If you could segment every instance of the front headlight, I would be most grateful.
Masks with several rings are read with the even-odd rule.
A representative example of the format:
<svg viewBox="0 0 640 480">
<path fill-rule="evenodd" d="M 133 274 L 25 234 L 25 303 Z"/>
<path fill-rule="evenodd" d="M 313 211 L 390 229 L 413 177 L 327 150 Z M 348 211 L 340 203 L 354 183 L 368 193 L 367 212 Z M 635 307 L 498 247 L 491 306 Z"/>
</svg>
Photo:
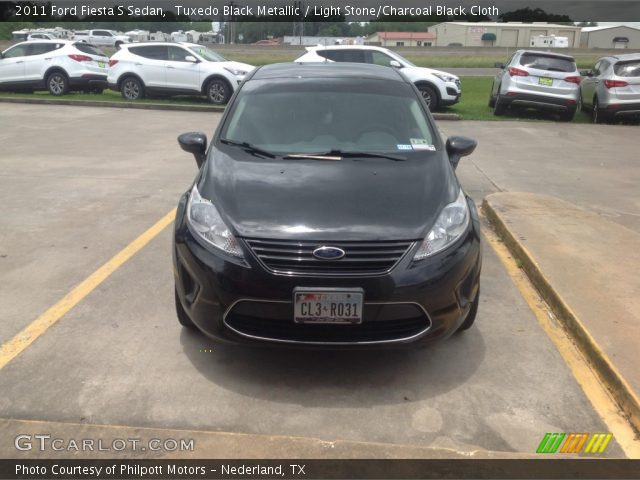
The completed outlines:
<svg viewBox="0 0 640 480">
<path fill-rule="evenodd" d="M 470 214 L 467 201 L 461 188 L 460 193 L 455 201 L 445 206 L 438 217 L 435 223 L 427 235 L 414 257 L 414 261 L 422 260 L 446 248 L 456 241 L 466 230 L 469 223 Z"/>
<path fill-rule="evenodd" d="M 456 79 L 456 77 L 438 73 L 434 73 L 433 75 L 434 75 L 444 82 L 451 82 L 455 83 Z"/>
<path fill-rule="evenodd" d="M 241 249 L 239 243 L 225 224 L 216 208 L 211 202 L 200 195 L 196 185 L 194 185 L 190 195 L 187 207 L 187 220 L 191 231 L 209 244 L 225 253 L 239 258 L 243 258 L 243 254 Z"/>
<path fill-rule="evenodd" d="M 244 77 L 248 72 L 243 70 L 226 67 L 224 67 L 225 69 L 235 76 L 242 77 Z"/>
</svg>

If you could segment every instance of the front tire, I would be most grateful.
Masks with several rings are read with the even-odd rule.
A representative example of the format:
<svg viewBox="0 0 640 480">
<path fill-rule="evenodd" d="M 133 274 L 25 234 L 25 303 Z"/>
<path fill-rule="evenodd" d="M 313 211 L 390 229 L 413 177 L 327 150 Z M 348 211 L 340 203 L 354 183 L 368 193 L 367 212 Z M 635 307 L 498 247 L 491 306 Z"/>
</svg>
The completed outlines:
<svg viewBox="0 0 640 480">
<path fill-rule="evenodd" d="M 231 89 L 227 82 L 221 79 L 213 79 L 207 84 L 206 91 L 206 95 L 208 100 L 212 103 L 218 105 L 222 105 L 227 103 L 231 95 Z"/>
<path fill-rule="evenodd" d="M 191 328 L 195 328 L 195 324 L 191 320 L 186 313 L 181 303 L 176 289 L 174 289 L 175 297 L 175 305 L 177 318 L 179 323 L 184 327 Z"/>
<path fill-rule="evenodd" d="M 480 297 L 480 290 L 478 287 L 478 292 L 474 301 L 464 321 L 460 326 L 456 332 L 456 333 L 464 331 L 469 329 L 474 324 L 477 314 L 479 305 Z"/>
<path fill-rule="evenodd" d="M 67 77 L 64 73 L 60 72 L 54 72 L 48 76 L 46 82 L 47 87 L 50 94 L 56 96 L 61 96 L 69 92 L 69 81 Z"/>
<path fill-rule="evenodd" d="M 122 81 L 121 86 L 121 91 L 122 97 L 128 100 L 133 101 L 144 98 L 144 86 L 142 82 L 135 77 L 127 77 Z"/>
<path fill-rule="evenodd" d="M 434 111 L 437 110 L 439 102 L 436 92 L 430 87 L 425 85 L 418 85 L 418 89 L 421 95 L 430 111 Z"/>
</svg>

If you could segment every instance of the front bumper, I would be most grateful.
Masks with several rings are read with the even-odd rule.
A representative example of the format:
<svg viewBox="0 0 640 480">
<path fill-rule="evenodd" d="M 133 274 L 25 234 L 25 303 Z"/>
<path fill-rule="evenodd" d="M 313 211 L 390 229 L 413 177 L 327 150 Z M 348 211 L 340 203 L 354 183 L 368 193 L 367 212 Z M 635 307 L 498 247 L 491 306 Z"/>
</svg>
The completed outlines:
<svg viewBox="0 0 640 480">
<path fill-rule="evenodd" d="M 199 329 L 213 338 L 236 343 L 264 343 L 323 347 L 343 347 L 424 343 L 447 337 L 456 331 L 464 320 L 478 294 L 481 258 L 479 222 L 474 204 L 469 200 L 473 219 L 466 234 L 451 248 L 418 264 L 411 264 L 418 242 L 413 245 L 391 272 L 376 276 L 295 276 L 270 273 L 262 266 L 249 249 L 245 248 L 245 265 L 204 248 L 194 237 L 186 224 L 186 194 L 180 201 L 175 224 L 173 254 L 175 283 L 178 298 L 186 314 Z M 334 288 L 362 288 L 364 292 L 363 319 L 361 325 L 320 325 L 296 324 L 293 320 L 293 291 L 295 287 Z"/>
<path fill-rule="evenodd" d="M 461 86 L 458 80 L 457 82 L 453 83 L 449 82 L 445 84 L 445 90 L 443 93 L 441 90 L 441 102 L 440 102 L 442 106 L 450 106 L 455 104 L 459 102 L 462 94 L 461 90 Z"/>
</svg>

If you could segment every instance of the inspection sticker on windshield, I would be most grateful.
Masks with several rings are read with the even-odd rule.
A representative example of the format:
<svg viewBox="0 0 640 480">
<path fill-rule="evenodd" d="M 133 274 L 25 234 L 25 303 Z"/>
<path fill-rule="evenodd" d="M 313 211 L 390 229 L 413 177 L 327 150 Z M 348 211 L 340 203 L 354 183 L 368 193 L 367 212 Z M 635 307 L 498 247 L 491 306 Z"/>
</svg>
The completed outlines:
<svg viewBox="0 0 640 480">
<path fill-rule="evenodd" d="M 398 150 L 411 150 L 413 149 L 412 145 L 406 144 L 398 144 L 397 147 Z"/>
<path fill-rule="evenodd" d="M 426 139 L 420 138 L 411 138 L 410 141 L 413 149 L 416 150 L 426 150 L 435 151 L 435 146 L 429 143 Z"/>
</svg>

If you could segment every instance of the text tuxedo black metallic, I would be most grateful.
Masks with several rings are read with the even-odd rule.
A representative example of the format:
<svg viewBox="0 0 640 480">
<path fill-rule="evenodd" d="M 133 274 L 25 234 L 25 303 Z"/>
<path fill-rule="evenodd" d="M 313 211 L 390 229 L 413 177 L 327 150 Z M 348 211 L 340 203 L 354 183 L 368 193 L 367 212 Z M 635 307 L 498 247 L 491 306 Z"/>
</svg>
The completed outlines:
<svg viewBox="0 0 640 480">
<path fill-rule="evenodd" d="M 478 306 L 481 262 L 480 229 L 476 206 L 462 191 L 454 172 L 460 157 L 472 153 L 476 141 L 453 136 L 444 144 L 420 95 L 412 83 L 394 68 L 360 64 L 285 64 L 262 67 L 250 74 L 231 100 L 209 147 L 203 133 L 186 133 L 178 139 L 183 149 L 194 154 L 200 170 L 192 187 L 181 197 L 177 211 L 173 251 L 177 314 L 181 325 L 195 326 L 212 337 L 229 341 L 312 346 L 365 346 L 422 343 L 446 337 L 473 324 Z"/>
</svg>

